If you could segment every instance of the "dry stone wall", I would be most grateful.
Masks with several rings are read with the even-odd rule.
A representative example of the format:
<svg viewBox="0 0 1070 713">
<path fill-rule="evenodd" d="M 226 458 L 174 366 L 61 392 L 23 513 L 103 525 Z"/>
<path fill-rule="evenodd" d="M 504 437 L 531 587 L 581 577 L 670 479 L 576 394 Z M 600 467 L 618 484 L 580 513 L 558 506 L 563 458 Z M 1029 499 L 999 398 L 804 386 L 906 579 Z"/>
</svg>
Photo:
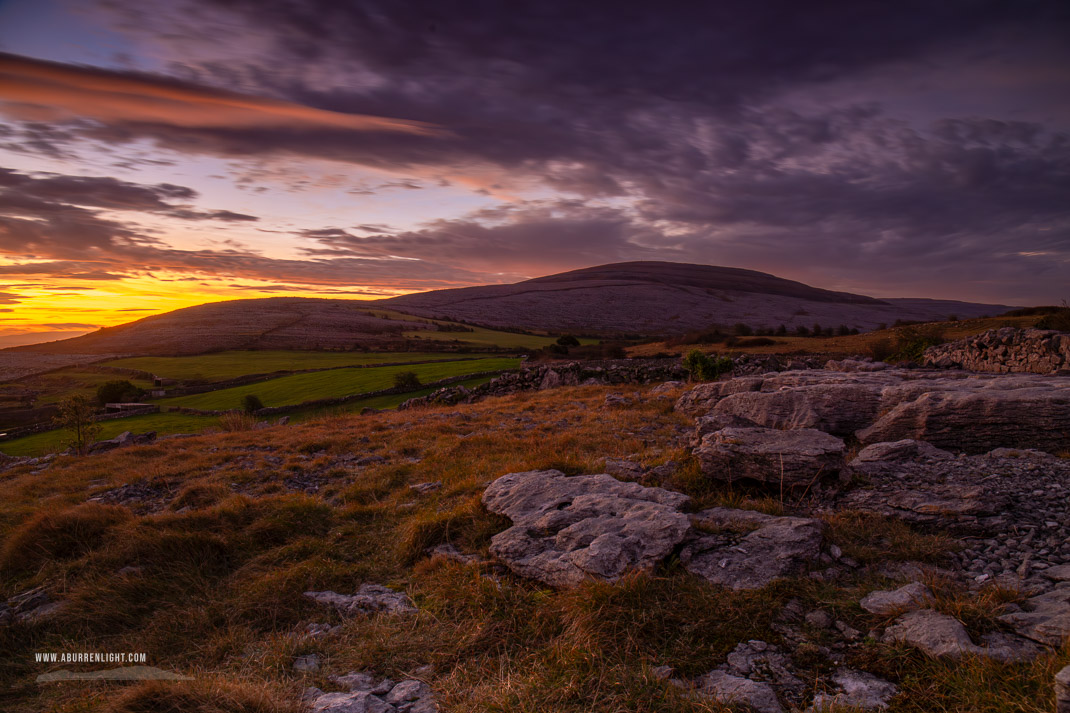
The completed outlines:
<svg viewBox="0 0 1070 713">
<path fill-rule="evenodd" d="M 1065 373 L 1070 374 L 1070 333 L 1033 329 L 1019 329 L 1007 327 L 988 331 L 976 336 L 930 348 L 925 352 L 923 365 L 942 368 L 959 368 L 971 371 L 995 373 L 1018 373 L 1025 372 L 1043 374 Z"/>
</svg>

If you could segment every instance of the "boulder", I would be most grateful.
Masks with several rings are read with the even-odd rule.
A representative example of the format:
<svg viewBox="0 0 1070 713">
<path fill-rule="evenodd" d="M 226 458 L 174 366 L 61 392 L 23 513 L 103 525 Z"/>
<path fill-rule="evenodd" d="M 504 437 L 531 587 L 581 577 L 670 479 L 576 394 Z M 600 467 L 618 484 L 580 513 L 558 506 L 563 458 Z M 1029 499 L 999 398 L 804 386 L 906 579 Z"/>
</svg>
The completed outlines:
<svg viewBox="0 0 1070 713">
<path fill-rule="evenodd" d="M 700 531 L 718 530 L 722 531 L 696 537 L 685 545 L 680 554 L 681 561 L 688 571 L 713 583 L 736 590 L 760 588 L 779 578 L 798 572 L 810 561 L 820 556 L 823 526 L 820 521 L 806 518 L 773 516 L 753 511 L 714 508 L 692 515 L 692 520 Z"/>
<path fill-rule="evenodd" d="M 845 448 L 843 440 L 812 428 L 784 431 L 767 428 L 748 428 L 727 428 L 704 436 L 701 444 L 695 451 L 704 474 L 715 479 L 729 481 L 744 479 L 780 485 L 791 488 L 805 488 L 820 477 L 837 475 L 842 467 Z"/>
<path fill-rule="evenodd" d="M 723 415 L 743 418 L 759 426 L 777 429 L 815 429 L 842 437 L 850 435 L 874 422 L 880 407 L 880 391 L 875 386 L 859 383 L 830 383 L 779 389 L 775 391 L 750 391 L 728 395 L 720 399 L 710 411 L 711 415 Z"/>
<path fill-rule="evenodd" d="M 615 581 L 630 571 L 649 571 L 683 541 L 691 522 L 678 510 L 689 500 L 684 494 L 619 481 L 607 474 L 568 476 L 556 470 L 509 473 L 494 481 L 484 492 L 482 502 L 489 511 L 509 517 L 514 526 L 492 537 L 490 553 L 517 574 L 556 587 L 574 586 L 588 579 Z"/>
<path fill-rule="evenodd" d="M 416 608 L 407 595 L 376 584 L 363 584 L 354 595 L 345 595 L 330 591 L 305 591 L 304 596 L 321 604 L 332 606 L 345 614 L 372 614 L 376 613 L 395 614 L 406 614 L 415 612 Z"/>
<path fill-rule="evenodd" d="M 893 591 L 874 591 L 861 600 L 860 605 L 866 611 L 883 616 L 923 608 L 932 598 L 932 592 L 923 583 L 913 582 Z"/>
</svg>

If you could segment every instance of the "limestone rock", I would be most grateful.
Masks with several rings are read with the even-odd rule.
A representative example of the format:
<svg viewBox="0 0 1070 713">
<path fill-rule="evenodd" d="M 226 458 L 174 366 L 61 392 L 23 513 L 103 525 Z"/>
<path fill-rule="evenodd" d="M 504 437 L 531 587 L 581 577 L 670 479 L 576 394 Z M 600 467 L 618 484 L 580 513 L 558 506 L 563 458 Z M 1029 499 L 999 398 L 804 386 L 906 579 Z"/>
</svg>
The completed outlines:
<svg viewBox="0 0 1070 713">
<path fill-rule="evenodd" d="M 893 591 L 874 591 L 861 600 L 860 606 L 868 612 L 880 615 L 885 615 L 919 609 L 926 606 L 927 602 L 932 599 L 932 592 L 925 585 L 918 582 L 913 582 Z"/>
<path fill-rule="evenodd" d="M 904 439 L 898 441 L 874 443 L 862 449 L 851 463 L 853 464 L 908 460 L 933 460 L 944 459 L 954 457 L 951 453 L 937 448 L 926 442 L 910 439 Z"/>
<path fill-rule="evenodd" d="M 981 653 L 982 649 L 973 643 L 962 624 L 953 617 L 928 609 L 924 609 L 910 612 L 901 616 L 894 625 L 886 629 L 883 640 L 887 643 L 892 642 L 905 643 L 916 647 L 928 655 L 934 657 L 945 657 L 957 658 L 965 654 Z"/>
<path fill-rule="evenodd" d="M 782 389 L 775 391 L 751 391 L 729 395 L 719 400 L 710 412 L 744 418 L 760 426 L 777 429 L 815 429 L 841 437 L 850 435 L 874 421 L 880 407 L 881 397 L 879 389 L 867 384 L 855 383 L 819 384 Z"/>
<path fill-rule="evenodd" d="M 729 704 L 746 704 L 759 713 L 783 713 L 783 709 L 772 687 L 767 683 L 755 681 L 715 669 L 698 680 L 699 689 L 702 693 L 719 702 Z"/>
<path fill-rule="evenodd" d="M 493 537 L 489 551 L 515 573 L 556 587 L 573 586 L 589 578 L 615 581 L 629 571 L 650 570 L 682 541 L 690 526 L 689 519 L 677 510 L 688 501 L 687 495 L 619 481 L 606 474 L 567 477 L 557 470 L 506 474 L 494 481 L 484 492 L 482 501 L 489 511 L 509 517 L 514 525 Z"/>
<path fill-rule="evenodd" d="M 949 448 L 970 453 L 985 453 L 997 447 L 1026 448 L 1054 451 L 1065 448 L 1070 430 L 1070 390 L 1036 387 L 1027 388 L 998 388 L 946 391 L 931 391 L 897 405 L 871 425 L 858 431 L 856 435 L 863 444 L 909 439 L 923 440 L 941 448 Z"/>
<path fill-rule="evenodd" d="M 765 380 L 761 377 L 737 377 L 726 381 L 703 383 L 680 396 L 675 405 L 675 410 L 690 416 L 698 416 L 708 413 L 719 400 L 731 394 L 749 391 L 758 391 Z"/>
<path fill-rule="evenodd" d="M 1070 635 L 1070 583 L 1060 583 L 1054 590 L 1027 599 L 1022 605 L 1025 611 L 1006 614 L 999 617 L 1000 622 L 1009 624 L 1015 628 L 1019 634 L 1035 641 L 1052 646 L 1060 646 Z"/>
<path fill-rule="evenodd" d="M 311 689 L 311 710 L 320 713 L 433 713 L 439 709 L 429 685 L 417 679 L 407 679 L 397 682 L 388 679 L 379 679 L 367 672 L 351 672 L 343 676 L 330 676 L 329 680 L 350 690 L 346 693 L 323 693 L 317 689 Z"/>
<path fill-rule="evenodd" d="M 815 713 L 834 710 L 840 707 L 850 707 L 868 710 L 879 710 L 886 709 L 898 690 L 895 684 L 868 673 L 849 669 L 840 669 L 832 676 L 832 681 L 840 690 L 835 693 L 820 693 L 815 697 L 811 710 Z"/>
<path fill-rule="evenodd" d="M 1070 713 L 1070 664 L 1060 670 L 1055 677 L 1055 685 L 1056 713 Z"/>
<path fill-rule="evenodd" d="M 681 561 L 688 571 L 704 578 L 709 582 L 737 590 L 761 588 L 774 580 L 794 573 L 819 556 L 822 539 L 822 523 L 818 520 L 794 517 L 778 517 L 752 511 L 713 508 L 694 515 L 693 520 L 701 529 L 724 529 L 728 532 L 700 536 L 686 544 L 680 553 Z M 751 529 L 745 534 L 738 533 L 738 529 Z"/>
<path fill-rule="evenodd" d="M 823 432 L 812 429 L 781 431 L 769 428 L 726 428 L 705 436 L 695 453 L 700 460 L 703 473 L 715 479 L 729 481 L 748 479 L 793 488 L 810 486 L 818 477 L 838 475 L 843 463 L 845 446 L 842 440 Z"/>
<path fill-rule="evenodd" d="M 348 693 L 327 693 L 314 698 L 311 702 L 310 709 L 313 713 L 394 713 L 395 708 L 373 694 L 361 691 Z"/>
<path fill-rule="evenodd" d="M 369 614 L 379 613 L 394 614 L 403 614 L 414 613 L 417 609 L 407 595 L 376 584 L 363 584 L 354 595 L 344 595 L 329 591 L 314 592 L 316 591 L 305 592 L 304 596 L 324 605 L 333 606 L 343 613 L 351 615 L 360 613 Z"/>
</svg>

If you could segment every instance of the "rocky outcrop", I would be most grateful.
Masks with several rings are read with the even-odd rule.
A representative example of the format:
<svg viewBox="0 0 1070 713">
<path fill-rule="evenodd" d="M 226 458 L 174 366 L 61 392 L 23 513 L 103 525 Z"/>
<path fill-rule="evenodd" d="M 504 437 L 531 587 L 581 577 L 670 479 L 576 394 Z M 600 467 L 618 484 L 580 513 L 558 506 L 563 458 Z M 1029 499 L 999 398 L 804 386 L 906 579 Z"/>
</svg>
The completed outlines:
<svg viewBox="0 0 1070 713">
<path fill-rule="evenodd" d="M 332 606 L 344 614 L 373 614 L 377 613 L 394 614 L 406 614 L 415 612 L 416 608 L 407 595 L 376 584 L 363 584 L 354 595 L 345 595 L 330 591 L 305 591 L 304 596 L 324 605 Z"/>
<path fill-rule="evenodd" d="M 1070 334 L 1050 330 L 1022 329 L 1008 327 L 989 331 L 961 340 L 929 348 L 924 355 L 923 362 L 925 366 L 944 368 L 957 368 L 980 372 L 1009 373 L 1028 372 L 1042 374 L 1052 374 L 1060 372 L 1070 372 Z"/>
<path fill-rule="evenodd" d="M 425 682 L 414 679 L 407 679 L 397 682 L 388 678 L 381 679 L 364 672 L 351 672 L 343 676 L 330 676 L 328 680 L 349 690 L 342 692 L 325 693 L 316 687 L 305 690 L 304 697 L 313 713 L 434 713 L 439 710 L 430 686 Z"/>
<path fill-rule="evenodd" d="M 692 520 L 703 535 L 686 544 L 679 557 L 687 570 L 713 583 L 736 590 L 760 588 L 779 578 L 797 573 L 820 555 L 823 528 L 821 521 L 805 518 L 772 516 L 758 512 L 723 508 L 713 508 L 693 515 Z"/>
<path fill-rule="evenodd" d="M 880 371 L 790 371 L 700 385 L 678 398 L 677 409 L 700 418 L 700 436 L 719 426 L 747 424 L 786 430 L 813 428 L 842 437 L 855 435 L 863 445 L 909 439 L 925 441 L 937 447 L 968 453 L 984 453 L 998 447 L 1039 449 L 1057 453 L 1070 447 L 1070 377 L 1026 374 L 1004 375 L 973 375 L 959 371 L 889 369 Z"/>
<path fill-rule="evenodd" d="M 142 445 L 154 443 L 158 434 L 154 431 L 141 434 L 133 434 L 128 431 L 126 431 L 111 439 L 99 441 L 92 444 L 89 449 L 89 453 L 93 454 L 107 451 L 122 447 L 134 445 Z"/>
<path fill-rule="evenodd" d="M 845 445 L 841 439 L 815 429 L 780 430 L 755 428 L 725 428 L 704 436 L 700 446 L 694 451 L 701 464 L 702 472 L 708 477 L 728 482 L 736 480 L 750 480 L 779 485 L 789 488 L 806 488 L 820 478 L 837 475 L 843 464 Z"/>
<path fill-rule="evenodd" d="M 490 553 L 517 574 L 556 587 L 574 586 L 589 578 L 614 582 L 628 572 L 650 570 L 673 550 L 684 538 L 690 526 L 688 518 L 678 510 L 689 500 L 686 495 L 666 490 L 618 481 L 608 474 L 569 476 L 555 470 L 513 473 L 497 478 L 484 492 L 481 500 L 489 511 L 509 517 L 514 526 L 492 537 Z"/>
<path fill-rule="evenodd" d="M 985 452 L 997 447 L 1028 448 L 1055 451 L 1066 448 L 1070 441 L 1070 388 L 1053 388 L 1023 385 L 1023 388 L 1000 388 L 936 391 L 925 393 L 912 401 L 900 403 L 870 426 L 857 432 L 857 436 L 863 444 L 904 439 L 924 440 L 940 448 L 949 448 L 970 453 Z"/>
</svg>

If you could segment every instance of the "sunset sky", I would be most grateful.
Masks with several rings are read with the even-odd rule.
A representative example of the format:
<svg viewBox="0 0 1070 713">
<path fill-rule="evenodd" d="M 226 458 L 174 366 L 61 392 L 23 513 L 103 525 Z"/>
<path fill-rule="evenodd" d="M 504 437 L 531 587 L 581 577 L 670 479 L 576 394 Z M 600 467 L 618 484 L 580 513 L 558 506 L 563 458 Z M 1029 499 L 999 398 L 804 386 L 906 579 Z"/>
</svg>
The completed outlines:
<svg viewBox="0 0 1070 713">
<path fill-rule="evenodd" d="M 887 297 L 932 297 L 1012 304 L 1053 304 L 1070 296 L 1070 4 L 1052 1 L 834 2 L 438 2 L 397 0 L 0 0 L 0 347 L 71 335 L 206 301 L 287 294 L 365 298 L 447 287 L 504 282 L 621 260 L 673 260 L 758 269 L 825 288 Z"/>
</svg>

